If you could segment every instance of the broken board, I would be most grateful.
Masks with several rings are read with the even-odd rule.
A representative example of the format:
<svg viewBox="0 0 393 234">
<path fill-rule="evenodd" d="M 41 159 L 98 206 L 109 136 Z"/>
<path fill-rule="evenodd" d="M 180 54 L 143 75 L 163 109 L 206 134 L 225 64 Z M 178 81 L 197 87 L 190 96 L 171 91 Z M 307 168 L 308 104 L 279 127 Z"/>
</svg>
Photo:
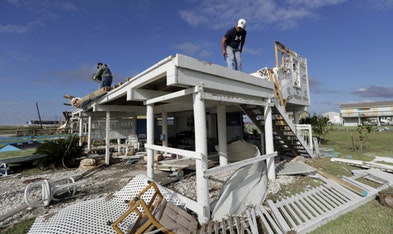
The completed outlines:
<svg viewBox="0 0 393 234">
<path fill-rule="evenodd" d="M 77 108 L 81 108 L 84 104 L 86 104 L 91 101 L 107 93 L 110 89 L 111 88 L 105 87 L 103 88 L 101 88 L 95 91 L 90 93 L 82 98 L 73 96 L 68 94 L 63 96 L 65 98 L 69 100 L 70 100 L 71 105 Z"/>
</svg>

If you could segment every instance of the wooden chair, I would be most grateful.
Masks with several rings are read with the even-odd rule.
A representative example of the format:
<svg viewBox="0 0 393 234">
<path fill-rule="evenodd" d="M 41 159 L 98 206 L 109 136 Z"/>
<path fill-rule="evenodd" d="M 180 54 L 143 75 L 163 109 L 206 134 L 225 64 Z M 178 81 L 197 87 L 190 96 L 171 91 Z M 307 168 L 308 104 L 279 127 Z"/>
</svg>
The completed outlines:
<svg viewBox="0 0 393 234">
<path fill-rule="evenodd" d="M 153 230 L 154 228 L 158 229 L 163 233 L 195 233 L 197 229 L 197 222 L 195 218 L 184 210 L 176 205 L 166 201 L 155 182 L 149 181 L 147 186 L 132 200 L 128 202 L 129 207 L 127 211 L 111 224 L 112 228 L 119 234 L 125 233 L 120 229 L 118 225 L 123 222 L 125 218 L 133 213 L 137 215 L 136 221 L 130 225 L 130 229 L 127 233 L 142 233 Z M 149 199 L 145 194 L 151 189 L 155 190 L 153 194 Z"/>
</svg>

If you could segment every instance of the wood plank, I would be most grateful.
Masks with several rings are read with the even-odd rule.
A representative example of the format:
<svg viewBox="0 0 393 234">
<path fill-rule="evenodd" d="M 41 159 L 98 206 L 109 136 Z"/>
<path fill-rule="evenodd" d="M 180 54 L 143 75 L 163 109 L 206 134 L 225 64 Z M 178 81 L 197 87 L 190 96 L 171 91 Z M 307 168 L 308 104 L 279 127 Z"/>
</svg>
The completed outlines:
<svg viewBox="0 0 393 234">
<path fill-rule="evenodd" d="M 261 210 L 261 214 L 259 215 L 263 215 L 266 214 L 267 217 L 271 223 L 275 225 L 277 220 L 278 223 L 283 231 L 286 232 L 290 231 L 291 229 L 288 225 L 287 221 L 284 218 L 272 200 L 267 200 L 267 203 L 269 207 L 273 214 L 273 216 L 275 219 L 275 221 L 269 219 L 270 217 L 270 215 L 262 205 L 258 208 Z M 276 229 L 277 231 L 277 228 Z"/>
<path fill-rule="evenodd" d="M 223 218 L 222 217 L 221 226 L 222 226 L 222 230 L 223 232 L 221 233 L 226 233 L 227 232 L 226 227 L 227 227 L 226 222 L 227 221 Z"/>
<path fill-rule="evenodd" d="M 227 220 L 228 220 L 229 224 L 229 228 L 230 234 L 235 234 L 234 230 L 233 229 L 233 225 L 232 216 L 229 216 Z"/>
<path fill-rule="evenodd" d="M 284 208 L 285 206 L 283 202 L 282 205 L 278 207 L 280 212 L 281 213 L 282 213 L 284 217 L 286 217 L 287 222 L 289 222 L 291 227 L 291 228 L 295 228 L 297 225 L 290 214 L 289 215 L 288 211 Z"/>
<path fill-rule="evenodd" d="M 319 200 L 328 210 L 331 210 L 335 207 L 331 205 L 329 199 L 326 198 L 322 192 L 322 190 L 318 192 L 319 193 L 314 194 L 315 198 Z"/>
<path fill-rule="evenodd" d="M 314 193 L 312 196 L 311 194 L 308 198 L 313 201 L 313 203 L 317 205 L 322 211 L 321 214 L 325 213 L 330 210 L 325 206 L 325 205 L 321 203 L 321 201 L 316 198 Z"/>
<path fill-rule="evenodd" d="M 315 215 L 315 217 L 316 217 L 324 213 L 324 211 L 322 211 L 320 207 L 311 199 L 310 198 L 309 196 L 308 196 L 304 198 L 305 203 L 308 205 Z"/>
<path fill-rule="evenodd" d="M 335 194 L 333 195 L 344 204 L 352 199 L 350 199 L 350 198 L 344 195 L 335 189 L 331 187 L 326 185 L 326 184 L 321 185 L 328 190 L 331 194 Z"/>
<path fill-rule="evenodd" d="M 355 185 L 356 186 L 357 186 L 362 189 L 368 192 L 373 192 L 371 191 L 377 192 L 377 189 L 376 189 L 372 187 L 362 183 L 359 181 L 358 181 L 355 179 L 348 177 L 343 177 L 343 180 Z"/>
<path fill-rule="evenodd" d="M 304 215 L 303 210 L 300 209 L 297 204 L 298 200 L 295 196 L 292 196 L 290 200 L 289 198 L 288 204 L 290 204 L 290 205 L 293 210 L 297 215 L 297 217 L 301 220 L 301 224 L 302 223 L 308 220 L 308 218 Z"/>
<path fill-rule="evenodd" d="M 214 222 L 210 221 L 208 224 L 208 233 L 212 233 L 212 223 Z"/>
<path fill-rule="evenodd" d="M 345 197 L 341 196 L 338 195 L 341 195 L 334 192 L 337 192 L 333 190 L 328 187 L 323 187 L 326 189 L 324 190 L 328 195 L 329 193 L 329 196 L 335 199 L 335 200 L 338 204 L 339 205 L 345 204 L 345 203 L 350 200 Z"/>
<path fill-rule="evenodd" d="M 327 185 L 331 187 L 340 193 L 344 196 L 351 200 L 356 199 L 360 196 L 359 195 L 350 190 L 349 190 L 333 181 L 326 178 L 318 174 L 317 173 L 318 178 L 319 178 L 324 181 Z"/>
<path fill-rule="evenodd" d="M 256 218 L 256 214 L 254 209 L 248 209 L 247 211 L 248 217 L 248 221 L 251 231 L 251 233 L 258 233 L 258 224 Z"/>
<path fill-rule="evenodd" d="M 240 221 L 240 220 L 239 216 L 235 216 L 236 226 L 239 234 L 240 231 L 240 233 L 244 233 L 243 226 Z"/>
<path fill-rule="evenodd" d="M 341 204 L 331 196 L 330 195 L 330 194 L 325 191 L 327 190 L 321 190 L 320 193 L 324 195 L 323 198 L 323 199 L 328 203 L 334 208 L 338 207 Z"/>
<path fill-rule="evenodd" d="M 300 211 L 301 211 L 303 215 L 302 215 L 306 221 L 311 219 L 315 216 L 313 215 L 312 215 L 308 209 L 309 208 L 306 208 L 303 204 L 304 199 L 300 199 L 295 202 L 293 203 L 295 203 L 299 210 Z"/>
<path fill-rule="evenodd" d="M 335 176 L 321 170 L 316 168 L 316 171 L 323 176 L 334 181 L 335 182 L 356 193 L 359 195 L 364 197 L 367 196 L 367 191 L 366 191 L 361 188 L 360 188 L 357 186 L 343 180 Z"/>
<path fill-rule="evenodd" d="M 260 206 L 256 208 L 257 213 L 259 216 L 261 220 L 264 225 L 265 229 L 267 230 L 269 234 L 274 233 L 282 234 L 283 233 L 282 228 L 277 225 L 285 226 L 288 228 L 288 232 L 290 229 L 286 222 L 282 217 L 282 215 L 280 219 L 281 219 L 283 223 L 279 222 L 279 224 L 276 223 L 276 222 L 270 215 L 262 205 L 260 205 Z M 277 210 L 275 206 L 273 205 L 276 210 Z M 274 232 L 273 230 L 272 228 L 274 228 Z"/>
<path fill-rule="evenodd" d="M 291 218 L 292 216 L 295 220 L 296 226 L 297 226 L 303 223 L 302 219 L 298 216 L 297 212 L 295 211 L 291 205 L 292 203 L 285 200 L 282 202 L 286 205 L 283 208 L 288 211 Z"/>
</svg>

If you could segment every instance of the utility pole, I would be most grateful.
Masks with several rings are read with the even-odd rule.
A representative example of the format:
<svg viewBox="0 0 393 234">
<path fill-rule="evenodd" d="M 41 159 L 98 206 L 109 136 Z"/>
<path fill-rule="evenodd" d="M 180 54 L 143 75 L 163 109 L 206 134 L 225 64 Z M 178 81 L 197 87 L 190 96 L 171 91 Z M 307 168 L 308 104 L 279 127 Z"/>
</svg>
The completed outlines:
<svg viewBox="0 0 393 234">
<path fill-rule="evenodd" d="M 38 106 L 38 104 L 36 101 L 36 107 L 39 119 L 41 129 L 43 129 L 41 118 Z"/>
</svg>

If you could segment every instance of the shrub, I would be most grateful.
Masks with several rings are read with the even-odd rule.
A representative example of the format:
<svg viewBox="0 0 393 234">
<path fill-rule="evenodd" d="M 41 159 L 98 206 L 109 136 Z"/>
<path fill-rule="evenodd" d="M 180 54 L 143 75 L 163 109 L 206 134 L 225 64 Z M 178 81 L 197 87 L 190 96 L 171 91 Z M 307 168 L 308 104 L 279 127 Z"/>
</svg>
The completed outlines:
<svg viewBox="0 0 393 234">
<path fill-rule="evenodd" d="M 75 135 L 72 135 L 65 139 L 58 139 L 45 141 L 37 147 L 35 154 L 41 154 L 47 156 L 39 159 L 38 159 L 33 163 L 41 169 L 46 169 L 51 168 L 56 169 L 60 167 L 65 168 L 76 166 L 76 158 L 77 158 L 83 155 L 83 147 L 79 145 L 79 137 Z"/>
</svg>

